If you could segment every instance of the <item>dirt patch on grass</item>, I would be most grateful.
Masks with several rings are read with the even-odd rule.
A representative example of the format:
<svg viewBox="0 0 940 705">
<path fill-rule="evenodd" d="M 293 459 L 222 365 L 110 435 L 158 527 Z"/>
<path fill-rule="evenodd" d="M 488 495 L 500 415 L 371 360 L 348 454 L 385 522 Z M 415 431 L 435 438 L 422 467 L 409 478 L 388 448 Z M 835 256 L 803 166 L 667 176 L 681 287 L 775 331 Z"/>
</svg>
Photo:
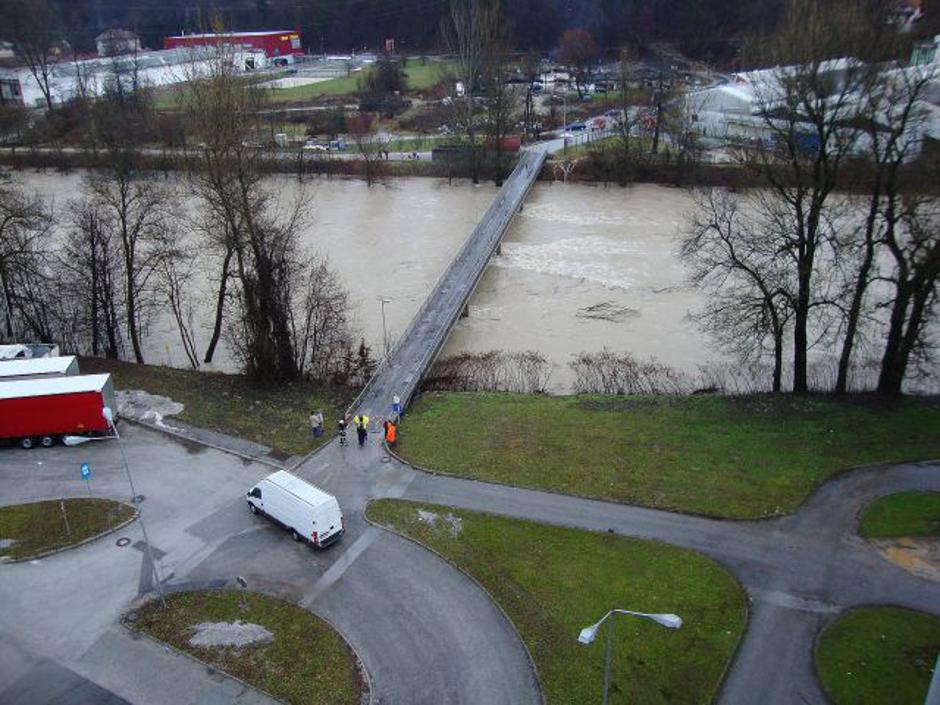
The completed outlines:
<svg viewBox="0 0 940 705">
<path fill-rule="evenodd" d="M 940 583 L 940 538 L 903 537 L 895 539 L 872 539 L 871 542 L 884 557 L 907 571 L 919 577 Z"/>
</svg>

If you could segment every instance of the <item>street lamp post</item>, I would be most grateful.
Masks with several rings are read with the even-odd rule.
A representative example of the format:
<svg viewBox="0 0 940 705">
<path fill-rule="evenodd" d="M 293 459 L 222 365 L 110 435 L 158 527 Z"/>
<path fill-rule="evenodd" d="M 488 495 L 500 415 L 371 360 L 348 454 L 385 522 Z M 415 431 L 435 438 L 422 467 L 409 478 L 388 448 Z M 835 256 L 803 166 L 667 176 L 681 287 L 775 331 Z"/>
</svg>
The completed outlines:
<svg viewBox="0 0 940 705">
<path fill-rule="evenodd" d="M 116 427 L 112 410 L 108 407 L 104 407 L 102 413 L 118 442 L 124 466 L 132 494 L 132 503 L 137 504 L 137 495 L 131 472 L 121 438 Z M 149 561 L 153 571 L 156 587 L 162 606 L 167 607 L 158 569 L 143 519 L 143 513 L 138 506 L 138 517 Z"/>
<path fill-rule="evenodd" d="M 618 614 L 624 614 L 652 620 L 670 629 L 679 629 L 682 625 L 682 619 L 676 614 L 658 614 L 644 613 L 621 609 L 614 609 L 607 612 L 598 622 L 581 630 L 578 639 L 579 643 L 587 645 L 594 641 L 601 626 L 609 617 Z M 602 700 L 602 705 L 607 705 L 610 674 L 610 666 L 612 645 L 613 619 L 608 625 L 605 661 L 605 671 Z"/>
<path fill-rule="evenodd" d="M 385 305 L 391 302 L 393 300 L 383 297 L 378 297 L 381 304 L 381 309 L 383 328 L 383 337 L 384 357 L 388 358 L 388 339 L 385 310 Z"/>
</svg>

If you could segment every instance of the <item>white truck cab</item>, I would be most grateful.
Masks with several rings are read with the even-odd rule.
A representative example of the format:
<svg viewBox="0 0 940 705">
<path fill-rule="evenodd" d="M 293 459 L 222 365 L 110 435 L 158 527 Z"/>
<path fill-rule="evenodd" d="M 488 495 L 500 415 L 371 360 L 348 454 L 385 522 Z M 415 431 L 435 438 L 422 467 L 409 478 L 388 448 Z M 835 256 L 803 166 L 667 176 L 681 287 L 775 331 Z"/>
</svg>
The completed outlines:
<svg viewBox="0 0 940 705">
<path fill-rule="evenodd" d="M 336 498 L 286 471 L 277 471 L 259 482 L 246 493 L 250 512 L 266 516 L 289 531 L 295 541 L 304 540 L 319 548 L 324 548 L 339 539 L 345 532 L 345 522 Z"/>
</svg>

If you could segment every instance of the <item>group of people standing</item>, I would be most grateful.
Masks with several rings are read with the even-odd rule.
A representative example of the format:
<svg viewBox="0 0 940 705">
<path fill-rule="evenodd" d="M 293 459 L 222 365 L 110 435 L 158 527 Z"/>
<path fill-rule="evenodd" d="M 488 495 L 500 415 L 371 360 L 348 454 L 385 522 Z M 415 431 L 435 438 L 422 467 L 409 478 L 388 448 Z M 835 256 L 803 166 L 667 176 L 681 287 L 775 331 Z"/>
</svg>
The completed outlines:
<svg viewBox="0 0 940 705">
<path fill-rule="evenodd" d="M 352 420 L 356 428 L 358 443 L 360 447 L 364 446 L 368 436 L 368 425 L 370 421 L 369 416 L 359 412 Z M 311 432 L 316 439 L 324 434 L 323 424 L 324 420 L 321 409 L 310 413 Z M 383 424 L 384 437 L 387 444 L 393 447 L 397 440 L 397 425 L 391 418 L 386 418 Z M 342 447 L 348 445 L 346 433 L 349 422 L 348 416 L 343 418 L 338 423 L 339 443 Z M 397 422 L 397 413 L 395 418 Z"/>
</svg>

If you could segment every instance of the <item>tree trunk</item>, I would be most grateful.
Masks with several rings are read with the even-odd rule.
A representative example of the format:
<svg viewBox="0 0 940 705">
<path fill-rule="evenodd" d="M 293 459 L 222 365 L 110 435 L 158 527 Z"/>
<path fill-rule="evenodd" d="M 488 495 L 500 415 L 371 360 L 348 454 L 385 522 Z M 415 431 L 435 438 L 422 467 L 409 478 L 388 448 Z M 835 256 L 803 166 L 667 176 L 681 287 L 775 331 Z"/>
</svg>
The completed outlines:
<svg viewBox="0 0 940 705">
<path fill-rule="evenodd" d="M 904 324 L 911 298 L 911 292 L 906 280 L 898 283 L 897 295 L 892 308 L 885 350 L 882 361 L 877 391 L 881 393 L 892 394 L 900 394 L 906 363 L 903 352 L 904 330 Z"/>
<path fill-rule="evenodd" d="M 855 337 L 857 333 L 863 300 L 868 284 L 868 278 L 874 258 L 874 236 L 875 220 L 879 209 L 880 193 L 876 185 L 871 201 L 869 214 L 866 223 L 865 246 L 865 254 L 859 269 L 855 288 L 847 317 L 846 332 L 840 357 L 835 392 L 839 394 L 846 394 L 848 377 Z"/>
<path fill-rule="evenodd" d="M 772 386 L 772 391 L 778 393 L 782 391 L 782 372 L 783 350 L 783 330 L 779 329 L 774 332 L 774 362 Z"/>
<path fill-rule="evenodd" d="M 213 331 L 204 359 L 205 364 L 211 363 L 217 345 L 221 335 L 225 301 L 230 262 L 234 252 L 234 248 L 229 248 L 223 261 L 219 287 Z"/>
</svg>

